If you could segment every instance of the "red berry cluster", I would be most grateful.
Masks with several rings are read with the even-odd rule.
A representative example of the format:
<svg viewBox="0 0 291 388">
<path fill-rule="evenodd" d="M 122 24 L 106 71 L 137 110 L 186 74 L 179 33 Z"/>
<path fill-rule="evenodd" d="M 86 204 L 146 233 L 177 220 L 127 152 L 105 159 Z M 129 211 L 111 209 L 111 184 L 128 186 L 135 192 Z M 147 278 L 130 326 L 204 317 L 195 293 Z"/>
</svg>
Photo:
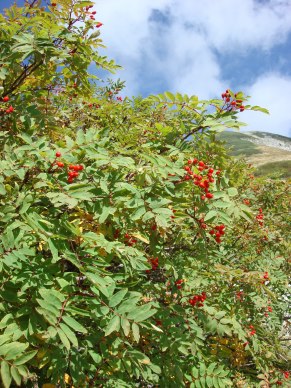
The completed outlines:
<svg viewBox="0 0 291 388">
<path fill-rule="evenodd" d="M 76 177 L 77 178 L 79 175 L 79 171 L 81 171 L 85 168 L 81 165 L 69 165 L 68 170 L 68 183 L 72 183 Z M 55 163 L 59 168 L 63 168 L 64 167 L 64 163 L 60 161 L 59 161 Z M 61 157 L 61 153 L 59 151 L 55 153 L 56 158 L 57 158 Z"/>
<path fill-rule="evenodd" d="M 267 280 L 265 281 L 270 280 L 269 277 L 269 276 L 268 272 L 264 272 L 263 279 Z"/>
<path fill-rule="evenodd" d="M 84 167 L 81 165 L 69 165 L 68 178 L 68 182 L 71 183 L 72 183 L 75 178 L 79 176 L 79 171 L 82 171 Z"/>
<path fill-rule="evenodd" d="M 256 216 L 256 218 L 260 226 L 263 226 L 264 224 L 263 219 L 264 221 L 264 215 L 261 207 L 259 210 L 259 212 Z"/>
<path fill-rule="evenodd" d="M 249 328 L 250 329 L 252 330 L 249 332 L 249 336 L 252 336 L 256 334 L 256 331 L 253 325 L 250 325 Z"/>
<path fill-rule="evenodd" d="M 147 273 L 151 273 L 149 272 L 154 271 L 158 269 L 159 265 L 159 259 L 158 257 L 154 258 L 155 257 L 150 257 L 149 259 L 148 257 L 148 262 L 151 264 L 152 268 L 151 270 L 146 270 Z"/>
<path fill-rule="evenodd" d="M 221 237 L 222 236 L 225 234 L 225 225 L 223 224 L 215 226 L 211 231 L 210 229 L 209 234 L 213 235 L 213 236 L 218 244 L 222 242 Z"/>
<path fill-rule="evenodd" d="M 266 308 L 267 310 L 264 314 L 267 318 L 269 314 L 268 313 L 273 311 L 271 306 L 268 306 Z"/>
<path fill-rule="evenodd" d="M 240 99 L 233 99 L 231 101 L 231 94 L 230 94 L 228 89 L 221 95 L 229 110 L 235 110 L 239 109 L 241 112 L 245 110 L 245 106 L 241 104 L 244 102 Z M 235 98 L 236 98 L 237 94 L 235 94 Z"/>
<path fill-rule="evenodd" d="M 126 245 L 130 246 L 134 246 L 137 242 L 137 240 L 133 237 L 127 233 L 124 236 L 125 241 Z"/>
<path fill-rule="evenodd" d="M 95 20 L 96 11 L 89 12 L 91 11 L 89 11 L 92 7 L 93 9 L 93 5 L 89 5 L 91 6 L 86 6 L 85 9 L 86 14 L 89 15 L 90 20 Z M 99 22 L 96 24 L 96 28 L 100 28 L 103 24 L 104 23 Z"/>
<path fill-rule="evenodd" d="M 199 161 L 196 157 L 192 160 L 188 159 L 187 165 L 184 166 L 184 170 L 187 171 L 183 179 L 187 181 L 192 180 L 194 185 L 204 190 L 204 194 L 200 195 L 202 200 L 209 199 L 213 198 L 213 194 L 209 190 L 210 184 L 214 182 L 215 180 L 213 176 L 214 172 L 214 169 L 208 166 L 204 161 Z M 215 174 L 218 175 L 222 172 L 218 169 Z M 198 174 L 193 171 L 193 166 L 197 170 Z"/>
<path fill-rule="evenodd" d="M 206 293 L 204 292 L 202 292 L 201 295 L 195 295 L 191 298 L 189 299 L 189 303 L 194 307 L 197 303 L 197 307 L 203 307 L 204 305 L 204 303 L 203 303 L 206 299 Z"/>
<path fill-rule="evenodd" d="M 10 106 L 0 110 L 3 112 L 5 113 L 3 114 L 10 114 L 14 112 L 14 110 L 13 106 L 10 105 Z M 7 102 L 9 101 L 9 97 L 7 96 L 3 97 L 2 100 L 3 102 Z"/>
<path fill-rule="evenodd" d="M 236 295 L 237 300 L 238 300 L 242 301 L 244 293 L 243 291 L 238 291 L 237 290 Z"/>
<path fill-rule="evenodd" d="M 181 289 L 182 287 L 183 282 L 184 284 L 184 280 L 182 279 L 178 279 L 180 280 L 175 281 L 175 286 L 176 284 L 177 289 Z"/>
</svg>

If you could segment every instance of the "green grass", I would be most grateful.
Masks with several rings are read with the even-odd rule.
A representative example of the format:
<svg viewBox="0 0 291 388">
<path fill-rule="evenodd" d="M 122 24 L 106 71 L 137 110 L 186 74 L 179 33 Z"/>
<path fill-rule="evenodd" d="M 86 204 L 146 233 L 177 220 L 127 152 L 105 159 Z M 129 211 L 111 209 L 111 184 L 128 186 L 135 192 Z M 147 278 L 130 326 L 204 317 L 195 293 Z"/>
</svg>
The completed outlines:
<svg viewBox="0 0 291 388">
<path fill-rule="evenodd" d="M 225 141 L 226 143 L 226 148 L 230 150 L 229 151 L 230 155 L 235 156 L 243 156 L 247 157 L 252 155 L 261 153 L 256 144 L 255 144 L 250 141 L 249 140 L 249 136 L 245 135 L 241 133 L 233 132 L 228 132 L 226 131 L 221 133 L 218 136 L 219 140 Z"/>
<path fill-rule="evenodd" d="M 291 160 L 286 161 L 270 162 L 258 167 L 257 168 L 255 172 L 256 177 L 257 176 L 265 176 L 267 175 L 271 177 L 273 177 L 271 176 L 277 177 L 279 174 L 281 178 L 291 178 Z"/>
</svg>

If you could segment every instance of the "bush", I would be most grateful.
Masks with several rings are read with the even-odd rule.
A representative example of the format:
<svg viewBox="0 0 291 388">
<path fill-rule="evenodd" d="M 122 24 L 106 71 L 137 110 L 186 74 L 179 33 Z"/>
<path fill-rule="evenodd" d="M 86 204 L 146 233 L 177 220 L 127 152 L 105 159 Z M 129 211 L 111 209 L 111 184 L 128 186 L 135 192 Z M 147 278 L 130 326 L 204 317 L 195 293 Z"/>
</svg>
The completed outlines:
<svg viewBox="0 0 291 388">
<path fill-rule="evenodd" d="M 236 96 L 228 90 L 221 100 L 201 101 L 196 97 L 170 93 L 146 98 L 120 98 L 123 82 L 110 82 L 104 87 L 87 70 L 90 63 L 111 71 L 117 68 L 113 61 L 99 55 L 101 22 L 93 21 L 92 2 L 60 0 L 44 10 L 37 1 L 20 8 L 13 6 L 0 16 L 1 40 L 1 64 L 0 73 L 2 97 L 0 116 L 1 123 L 0 202 L 1 253 L 0 354 L 2 383 L 6 388 L 12 384 L 28 386 L 123 387 L 180 387 L 273 386 L 287 383 L 287 351 L 282 344 L 282 325 L 287 307 L 287 182 L 256 181 L 243 163 L 231 159 L 215 136 L 218 129 L 239 127 L 237 116 L 241 109 L 261 109 L 247 105 L 247 98 L 240 91 Z M 238 110 L 231 102 L 238 100 Z"/>
</svg>

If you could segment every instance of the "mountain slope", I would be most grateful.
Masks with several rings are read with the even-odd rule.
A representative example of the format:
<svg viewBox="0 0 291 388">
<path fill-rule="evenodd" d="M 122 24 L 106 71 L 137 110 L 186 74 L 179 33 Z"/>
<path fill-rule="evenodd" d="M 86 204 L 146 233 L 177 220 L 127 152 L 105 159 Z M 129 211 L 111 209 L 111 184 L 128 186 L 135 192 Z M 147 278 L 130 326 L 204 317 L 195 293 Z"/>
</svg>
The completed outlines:
<svg viewBox="0 0 291 388">
<path fill-rule="evenodd" d="M 276 174 L 281 173 L 283 177 L 291 177 L 291 139 L 280 135 L 264 132 L 252 131 L 254 132 L 243 132 L 245 133 L 225 131 L 219 135 L 219 139 L 225 141 L 231 155 L 239 157 L 243 157 L 257 168 L 256 173 L 257 175 Z"/>
</svg>

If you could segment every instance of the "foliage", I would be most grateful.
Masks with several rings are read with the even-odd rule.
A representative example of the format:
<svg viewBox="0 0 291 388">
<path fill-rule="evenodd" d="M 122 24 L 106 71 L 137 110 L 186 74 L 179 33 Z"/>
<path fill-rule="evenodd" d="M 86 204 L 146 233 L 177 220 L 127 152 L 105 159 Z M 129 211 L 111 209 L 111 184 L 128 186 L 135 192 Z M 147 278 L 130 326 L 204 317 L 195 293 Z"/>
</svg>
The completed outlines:
<svg viewBox="0 0 291 388">
<path fill-rule="evenodd" d="M 287 191 L 286 181 L 255 181 L 244 163 L 232 160 L 216 137 L 218 130 L 242 126 L 237 117 L 247 99 L 241 92 L 235 95 L 229 90 L 222 99 L 201 102 L 197 97 L 169 93 L 145 98 L 123 99 L 118 95 L 124 84 L 118 80 L 102 87 L 87 70 L 92 61 L 100 68 L 114 71 L 117 65 L 98 54 L 100 22 L 94 21 L 90 1 L 61 0 L 45 9 L 36 0 L 22 8 L 13 6 L 0 17 L 1 45 L 1 92 L 0 230 L 1 234 L 0 253 L 0 345 L 1 377 L 4 388 L 14 384 L 28 386 L 123 387 L 181 387 L 274 386 L 280 381 L 287 386 L 287 350 L 282 344 L 282 325 L 287 307 Z"/>
</svg>

